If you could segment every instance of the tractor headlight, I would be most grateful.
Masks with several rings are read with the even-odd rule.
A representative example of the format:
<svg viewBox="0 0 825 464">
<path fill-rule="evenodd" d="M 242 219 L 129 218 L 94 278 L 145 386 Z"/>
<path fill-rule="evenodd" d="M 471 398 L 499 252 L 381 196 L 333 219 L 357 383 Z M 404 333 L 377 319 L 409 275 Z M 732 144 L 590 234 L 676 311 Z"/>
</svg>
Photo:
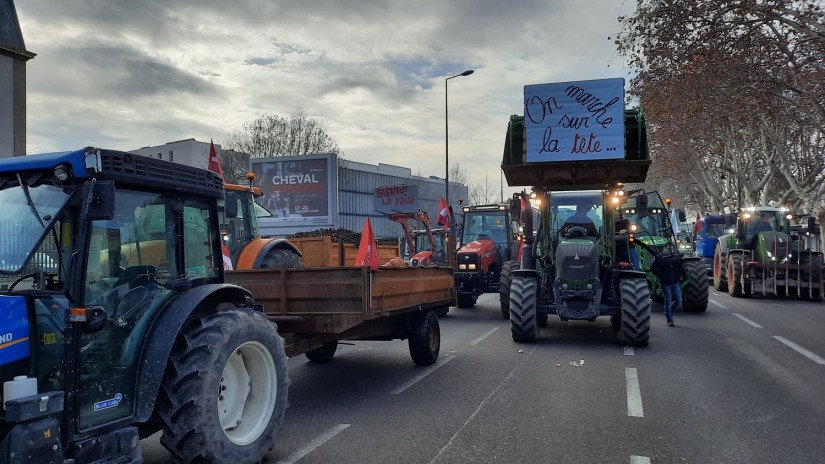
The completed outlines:
<svg viewBox="0 0 825 464">
<path fill-rule="evenodd" d="M 461 270 L 465 270 L 467 269 L 467 265 L 465 264 L 459 264 L 459 269 Z"/>
<path fill-rule="evenodd" d="M 69 172 L 68 168 L 64 165 L 59 165 L 54 168 L 53 174 L 57 181 L 61 182 L 65 182 L 69 177 Z"/>
<path fill-rule="evenodd" d="M 469 264 L 468 267 L 469 270 L 475 270 L 476 268 L 476 264 Z"/>
</svg>

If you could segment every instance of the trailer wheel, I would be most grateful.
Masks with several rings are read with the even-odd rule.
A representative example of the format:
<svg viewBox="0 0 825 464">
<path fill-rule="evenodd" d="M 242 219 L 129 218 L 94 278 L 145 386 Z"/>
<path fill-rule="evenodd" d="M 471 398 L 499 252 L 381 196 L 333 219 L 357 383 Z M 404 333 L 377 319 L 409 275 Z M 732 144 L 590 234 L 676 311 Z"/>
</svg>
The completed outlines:
<svg viewBox="0 0 825 464">
<path fill-rule="evenodd" d="M 472 294 L 457 294 L 457 306 L 460 308 L 471 308 L 475 305 L 476 299 Z"/>
<path fill-rule="evenodd" d="M 731 253 L 727 262 L 727 269 L 728 291 L 729 295 L 735 297 L 745 297 L 750 296 L 750 291 L 748 286 L 743 284 L 744 259 L 744 255 L 740 253 Z"/>
<path fill-rule="evenodd" d="M 714 252 L 713 277 L 713 286 L 718 291 L 725 291 L 728 289 L 726 277 L 727 268 L 727 264 L 721 252 L 721 246 L 717 245 Z"/>
<path fill-rule="evenodd" d="M 539 333 L 539 327 L 536 310 L 537 300 L 537 279 L 515 276 L 512 281 L 510 293 L 510 312 L 511 334 L 513 341 L 520 343 L 531 343 L 537 340 Z"/>
<path fill-rule="evenodd" d="M 191 321 L 178 335 L 168 362 L 158 399 L 157 414 L 163 425 L 162 445 L 171 453 L 173 461 L 188 463 L 258 463 L 272 447 L 287 405 L 288 378 L 283 343 L 275 325 L 267 320 L 263 313 L 241 308 L 231 308 Z"/>
<path fill-rule="evenodd" d="M 437 315 L 432 311 L 419 311 L 413 314 L 409 323 L 409 337 L 408 342 L 410 355 L 415 364 L 421 366 L 431 365 L 437 361 L 440 349 L 440 327 Z"/>
<path fill-rule="evenodd" d="M 692 260 L 687 261 L 683 261 L 683 270 L 686 277 L 682 288 L 683 296 L 683 309 L 687 312 L 705 312 L 708 306 L 709 292 L 706 269 L 700 261 Z"/>
<path fill-rule="evenodd" d="M 641 278 L 625 278 L 620 281 L 621 307 L 621 312 L 619 332 L 619 339 L 622 344 L 632 346 L 648 346 L 650 331 L 650 321 L 651 317 L 649 291 L 646 280 Z"/>
<path fill-rule="evenodd" d="M 500 306 L 502 318 L 506 320 L 510 318 L 510 288 L 513 277 L 513 271 L 520 269 L 520 263 L 515 261 L 508 261 L 503 264 L 500 276 L 499 288 Z"/>
<path fill-rule="evenodd" d="M 317 363 L 325 363 L 331 361 L 337 351 L 338 343 L 336 340 L 331 342 L 326 342 L 320 347 L 304 353 L 310 362 Z"/>
<path fill-rule="evenodd" d="M 268 251 L 261 264 L 261 269 L 301 268 L 304 267 L 301 257 L 291 250 L 285 249 L 272 249 Z"/>
</svg>

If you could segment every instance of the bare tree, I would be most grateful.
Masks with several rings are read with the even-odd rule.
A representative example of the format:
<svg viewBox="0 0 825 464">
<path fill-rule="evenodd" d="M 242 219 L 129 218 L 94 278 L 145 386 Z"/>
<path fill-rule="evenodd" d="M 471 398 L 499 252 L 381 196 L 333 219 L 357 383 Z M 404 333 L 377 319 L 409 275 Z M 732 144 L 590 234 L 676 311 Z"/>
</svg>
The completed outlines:
<svg viewBox="0 0 825 464">
<path fill-rule="evenodd" d="M 310 116 L 303 108 L 297 107 L 295 111 L 287 116 L 275 114 L 266 114 L 244 125 L 242 129 L 231 132 L 223 143 L 224 153 L 222 159 L 224 166 L 230 166 L 232 176 L 244 177 L 250 158 L 259 158 L 332 153 L 337 155 L 340 170 L 346 164 L 336 138 L 330 134 L 328 123 L 316 117 Z"/>
<path fill-rule="evenodd" d="M 469 190 L 470 204 L 476 205 L 497 203 L 499 200 L 499 186 L 490 179 L 489 175 L 485 175 L 484 179 L 478 183 L 474 183 L 468 186 Z"/>
</svg>

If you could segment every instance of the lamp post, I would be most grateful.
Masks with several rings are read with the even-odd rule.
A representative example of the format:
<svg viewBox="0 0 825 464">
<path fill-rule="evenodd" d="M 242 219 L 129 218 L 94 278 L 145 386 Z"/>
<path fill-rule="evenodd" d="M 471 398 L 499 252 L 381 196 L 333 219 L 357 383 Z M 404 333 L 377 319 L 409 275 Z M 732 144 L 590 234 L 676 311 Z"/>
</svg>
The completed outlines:
<svg viewBox="0 0 825 464">
<path fill-rule="evenodd" d="M 449 174 L 450 166 L 449 168 L 448 131 L 448 81 L 453 78 L 467 76 L 473 74 L 474 70 L 470 69 L 459 74 L 448 77 L 445 80 L 445 162 L 446 166 L 445 185 L 446 200 L 448 205 L 450 204 L 449 191 Z"/>
</svg>

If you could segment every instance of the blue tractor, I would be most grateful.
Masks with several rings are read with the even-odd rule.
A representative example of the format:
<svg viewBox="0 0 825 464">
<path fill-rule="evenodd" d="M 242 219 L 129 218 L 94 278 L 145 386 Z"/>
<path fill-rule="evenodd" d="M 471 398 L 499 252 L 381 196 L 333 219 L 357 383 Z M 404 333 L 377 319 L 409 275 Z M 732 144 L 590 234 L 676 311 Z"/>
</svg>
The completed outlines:
<svg viewBox="0 0 825 464">
<path fill-rule="evenodd" d="M 713 273 L 713 265 L 715 249 L 718 243 L 718 237 L 726 234 L 725 219 L 725 215 L 709 215 L 701 218 L 694 230 L 694 255 L 700 257 L 702 262 L 706 268 L 708 277 L 712 279 Z"/>
</svg>

